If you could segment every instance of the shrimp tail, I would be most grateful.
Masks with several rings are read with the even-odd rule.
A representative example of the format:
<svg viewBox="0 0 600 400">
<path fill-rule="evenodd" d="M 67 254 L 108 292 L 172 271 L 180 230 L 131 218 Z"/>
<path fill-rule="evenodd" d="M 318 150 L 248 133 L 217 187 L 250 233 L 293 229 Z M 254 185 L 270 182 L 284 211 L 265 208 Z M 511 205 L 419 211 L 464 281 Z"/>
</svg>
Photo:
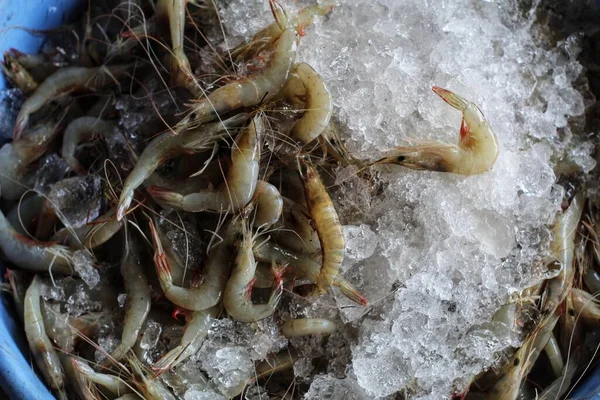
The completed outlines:
<svg viewBox="0 0 600 400">
<path fill-rule="evenodd" d="M 129 208 L 133 199 L 133 193 L 129 195 L 120 200 L 117 210 L 116 215 L 118 221 L 121 221 Z"/>
<path fill-rule="evenodd" d="M 469 104 L 467 100 L 456 94 L 446 89 L 436 86 L 431 89 L 439 96 L 448 104 L 454 108 L 460 111 L 465 111 Z"/>
<path fill-rule="evenodd" d="M 186 348 L 183 346 L 177 346 L 171 350 L 154 363 L 151 367 L 152 370 L 156 372 L 163 372 L 171 368 L 178 358 L 183 352 Z"/>
<path fill-rule="evenodd" d="M 349 282 L 343 278 L 339 274 L 335 283 L 339 288 L 342 293 L 348 298 L 358 304 L 365 307 L 368 303 L 367 299 Z"/>
<path fill-rule="evenodd" d="M 152 221 L 149 221 L 149 225 L 154 246 L 155 252 L 153 259 L 158 277 L 163 290 L 165 290 L 165 286 L 168 286 L 172 281 L 172 276 L 170 267 L 157 231 Z"/>
<path fill-rule="evenodd" d="M 149 186 L 147 189 L 148 193 L 156 200 L 164 204 L 175 207 L 180 207 L 183 200 L 184 196 L 178 193 L 165 188 L 160 187 L 156 186 Z"/>
</svg>

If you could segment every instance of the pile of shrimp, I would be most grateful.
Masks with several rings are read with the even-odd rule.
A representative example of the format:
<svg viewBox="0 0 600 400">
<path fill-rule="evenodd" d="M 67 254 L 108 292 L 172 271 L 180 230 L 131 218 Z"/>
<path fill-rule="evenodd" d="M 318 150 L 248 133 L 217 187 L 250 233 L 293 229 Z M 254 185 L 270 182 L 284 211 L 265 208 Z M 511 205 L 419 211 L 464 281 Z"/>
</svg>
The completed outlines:
<svg viewBox="0 0 600 400">
<path fill-rule="evenodd" d="M 249 389 L 258 386 L 272 398 L 299 398 L 303 391 L 294 387 L 293 366 L 298 357 L 293 338 L 309 336 L 324 341 L 337 330 L 337 322 L 327 318 L 314 318 L 289 311 L 293 302 L 309 302 L 332 291 L 339 291 L 360 307 L 369 307 L 367 299 L 340 273 L 345 251 L 343 228 L 332 199 L 332 171 L 339 166 L 354 166 L 358 177 L 370 182 L 384 164 L 462 175 L 484 174 L 495 166 L 500 143 L 477 105 L 448 90 L 434 86 L 433 91 L 463 116 L 457 143 L 428 143 L 394 149 L 370 161 L 348 153 L 333 117 L 333 103 L 326 83 L 310 65 L 294 61 L 307 25 L 335 10 L 331 6 L 315 5 L 290 16 L 276 0 L 269 0 L 274 22 L 237 47 L 216 49 L 202 33 L 213 7 L 183 0 L 159 0 L 156 4 L 131 1 L 90 6 L 81 22 L 62 30 L 77 32 L 73 58 L 57 46 L 36 56 L 9 49 L 2 65 L 6 78 L 27 96 L 15 121 L 13 141 L 0 148 L 0 176 L 2 207 L 0 214 L 0 250 L 8 264 L 6 289 L 11 293 L 24 326 L 32 357 L 47 385 L 58 398 L 181 399 L 191 385 L 212 390 L 216 386 L 203 374 L 183 377 L 182 367 L 200 350 L 214 323 L 226 319 L 255 326 L 262 320 L 273 319 L 289 343 L 288 347 L 255 362 L 255 374 L 222 394 L 225 398 L 250 397 Z M 557 220 L 549 270 L 550 279 L 532 288 L 493 316 L 522 334 L 523 347 L 504 356 L 495 369 L 474 378 L 470 389 L 456 395 L 512 399 L 532 386 L 526 379 L 544 349 L 554 374 L 563 380 L 548 381 L 544 396 L 556 396 L 569 388 L 578 365 L 584 365 L 584 356 L 574 356 L 583 345 L 581 324 L 599 324 L 600 310 L 589 293 L 600 290 L 600 278 L 592 263 L 599 263 L 597 210 L 588 205 L 587 219 L 580 225 L 585 204 L 580 192 Z M 102 181 L 100 215 L 74 227 L 48 195 L 52 183 L 94 176 Z M 148 356 L 143 336 L 151 320 L 182 331 L 178 339 L 165 344 L 162 353 Z M 133 100 L 152 115 L 126 127 L 118 121 L 123 99 Z M 48 157 L 60 160 L 66 167 L 47 185 L 37 185 Z M 92 286 L 74 266 L 82 253 L 92 261 L 100 280 Z M 77 314 L 55 291 L 68 295 L 83 290 L 91 305 Z M 108 327 L 119 334 L 119 344 L 108 351 L 98 343 Z M 176 232 L 191 248 L 182 250 L 172 238 Z M 192 254 L 190 241 L 201 250 Z M 119 292 L 127 294 L 121 308 Z"/>
</svg>

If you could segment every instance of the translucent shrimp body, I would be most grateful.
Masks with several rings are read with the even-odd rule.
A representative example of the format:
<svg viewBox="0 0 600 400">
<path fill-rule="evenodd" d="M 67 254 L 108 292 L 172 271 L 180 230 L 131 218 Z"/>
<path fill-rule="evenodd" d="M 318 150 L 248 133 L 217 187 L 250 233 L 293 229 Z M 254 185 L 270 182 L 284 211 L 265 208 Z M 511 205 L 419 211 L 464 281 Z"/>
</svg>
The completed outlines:
<svg viewBox="0 0 600 400">
<path fill-rule="evenodd" d="M 72 361 L 74 369 L 78 371 L 78 373 L 86 377 L 86 379 L 105 388 L 113 394 L 119 396 L 133 391 L 131 387 L 127 385 L 123 379 L 115 375 L 101 373 L 97 372 L 86 364 L 85 362 L 78 360 L 74 358 Z"/>
<path fill-rule="evenodd" d="M 564 301 L 572 286 L 575 270 L 573 266 L 575 245 L 575 239 L 577 227 L 583 211 L 584 201 L 583 193 L 578 193 L 573 199 L 566 211 L 556 217 L 554 228 L 554 237 L 550 245 L 550 251 L 554 258 L 560 263 L 562 268 L 560 274 L 548 282 L 542 301 L 542 311 L 547 312 L 552 312 L 557 309 L 558 305 Z"/>
<path fill-rule="evenodd" d="M 178 306 L 188 310 L 199 311 L 205 310 L 216 305 L 221 299 L 230 273 L 231 247 L 241 229 L 240 225 L 238 220 L 232 220 L 222 234 L 223 241 L 215 245 L 209 253 L 203 272 L 202 284 L 198 287 L 186 288 L 174 285 L 171 269 L 158 234 L 153 223 L 149 222 L 155 249 L 154 260 L 161 287 L 167 299 Z"/>
<path fill-rule="evenodd" d="M 118 65 L 116 66 L 91 68 L 75 67 L 69 67 L 58 70 L 41 83 L 37 89 L 23 104 L 17 117 L 13 135 L 15 140 L 19 139 L 28 123 L 30 116 L 56 97 L 63 94 L 76 91 L 94 91 L 116 82 L 115 80 L 124 75 L 130 69 L 131 65 Z"/>
<path fill-rule="evenodd" d="M 105 133 L 109 133 L 115 124 L 93 117 L 86 117 L 84 116 L 76 119 L 69 123 L 64 133 L 61 152 L 63 159 L 78 173 L 83 174 L 86 172 L 75 156 L 77 145 L 83 142 Z"/>
<path fill-rule="evenodd" d="M 573 307 L 576 315 L 581 317 L 586 324 L 593 326 L 600 326 L 600 307 L 597 302 L 597 298 L 582 290 L 574 288 L 572 290 Z"/>
<path fill-rule="evenodd" d="M 343 231 L 336 211 L 332 201 L 323 184 L 314 166 L 304 161 L 304 173 L 302 177 L 304 181 L 306 198 L 309 211 L 315 226 L 321 244 L 322 260 L 322 267 L 317 280 L 317 291 L 321 294 L 326 292 L 332 285 L 338 273 L 344 258 L 345 246 Z"/>
<path fill-rule="evenodd" d="M 125 304 L 125 314 L 123 331 L 121 337 L 121 342 L 106 361 L 120 361 L 125 355 L 134 345 L 138 338 L 139 333 L 146 318 L 150 310 L 151 302 L 150 290 L 140 255 L 140 247 L 135 236 L 131 234 L 127 236 L 121 264 L 121 272 L 127 296 Z"/>
<path fill-rule="evenodd" d="M 268 101 L 277 95 L 286 83 L 294 62 L 297 45 L 297 35 L 293 27 L 286 27 L 276 40 L 271 58 L 267 66 L 262 70 L 252 75 L 221 87 L 210 94 L 206 97 L 199 100 L 190 107 L 189 114 L 176 125 L 175 130 L 179 132 L 202 124 L 227 113 L 243 107 L 251 107 L 263 102 Z"/>
<path fill-rule="evenodd" d="M 289 135 L 304 144 L 308 143 L 320 136 L 323 131 L 327 128 L 332 114 L 333 106 L 331 95 L 328 89 L 322 79 L 311 66 L 305 63 L 295 64 L 294 71 L 303 85 L 304 91 L 300 95 L 305 98 L 304 105 L 305 112 L 302 116 L 293 126 Z M 298 92 L 293 94 L 298 97 Z"/>
<path fill-rule="evenodd" d="M 336 324 L 328 319 L 316 318 L 302 318 L 286 321 L 282 326 L 282 331 L 285 337 L 289 338 L 305 336 L 317 334 L 329 335 L 336 331 Z"/>
<path fill-rule="evenodd" d="M 448 172 L 465 175 L 475 175 L 484 173 L 492 168 L 499 154 L 499 144 L 497 138 L 479 108 L 473 103 L 445 89 L 434 86 L 433 90 L 447 103 L 463 113 L 458 145 L 436 142 L 428 143 L 416 146 L 406 147 L 399 147 L 390 152 L 387 156 L 375 162 L 374 164 L 388 163 L 401 165 L 416 170 L 426 170 L 442 172 Z"/>
<path fill-rule="evenodd" d="M 311 255 L 320 253 L 321 249 L 318 235 L 311 223 L 311 219 L 308 210 L 303 206 L 287 198 L 284 198 L 283 213 L 283 217 L 280 224 L 282 229 L 276 230 L 273 234 L 274 240 L 279 244 L 289 249 Z"/>
<path fill-rule="evenodd" d="M 162 203 L 175 208 L 190 212 L 210 211 L 219 212 L 237 212 L 244 208 L 251 200 L 255 193 L 259 171 L 260 154 L 263 131 L 262 117 L 257 115 L 252 120 L 249 126 L 238 135 L 231 151 L 231 166 L 227 174 L 225 182 L 215 190 L 209 189 L 185 195 L 157 187 L 149 187 L 148 192 L 156 199 Z"/>
<path fill-rule="evenodd" d="M 279 281 L 271 295 L 267 304 L 253 304 L 250 297 L 253 285 L 256 269 L 256 261 L 253 254 L 253 247 L 254 241 L 252 236 L 247 231 L 243 239 L 237 250 L 237 255 L 235 259 L 232 273 L 227 283 L 223 298 L 223 304 L 227 312 L 233 319 L 243 322 L 255 322 L 272 315 L 276 308 L 279 300 L 281 296 L 283 288 Z"/>
<path fill-rule="evenodd" d="M 43 317 L 41 312 L 40 297 L 41 282 L 40 277 L 36 275 L 27 290 L 24 303 L 24 324 L 26 336 L 34 359 L 43 376 L 52 389 L 57 392 L 60 399 L 67 399 L 67 395 L 64 386 L 64 375 L 59 357 L 45 331 L 43 321 Z"/>
<path fill-rule="evenodd" d="M 135 167 L 125 181 L 119 200 L 117 215 L 117 219 L 121 220 L 132 202 L 135 189 L 142 185 L 163 162 L 171 158 L 186 152 L 198 152 L 212 148 L 215 143 L 229 135 L 228 130 L 240 126 L 249 116 L 242 113 L 224 121 L 196 129 L 185 131 L 178 135 L 173 135 L 172 132 L 167 132 L 151 141 L 139 157 Z"/>
<path fill-rule="evenodd" d="M 105 243 L 117 233 L 120 231 L 123 225 L 123 221 L 118 221 L 115 216 L 116 212 L 116 207 L 112 207 L 107 213 L 88 224 L 79 228 L 74 229 L 70 229 L 66 227 L 62 228 L 53 235 L 52 240 L 64 244 L 69 247 L 75 249 L 84 249 L 82 248 L 93 249 Z"/>
<path fill-rule="evenodd" d="M 72 273 L 71 264 L 73 253 L 69 248 L 50 242 L 41 242 L 24 236 L 16 232 L 12 227 L 1 211 L 0 214 L 0 248 L 5 257 L 12 263 L 23 269 L 31 271 L 46 272 L 50 271 L 67 275 Z"/>
</svg>

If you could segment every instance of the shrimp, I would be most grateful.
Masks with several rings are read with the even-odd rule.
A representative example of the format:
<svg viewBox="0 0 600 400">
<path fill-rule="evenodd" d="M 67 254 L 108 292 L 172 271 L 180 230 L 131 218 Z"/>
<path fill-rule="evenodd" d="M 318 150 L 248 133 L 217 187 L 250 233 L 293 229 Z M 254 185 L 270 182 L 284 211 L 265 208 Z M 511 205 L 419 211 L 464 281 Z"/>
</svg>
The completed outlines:
<svg viewBox="0 0 600 400">
<path fill-rule="evenodd" d="M 10 200 L 19 200 L 24 193 L 34 184 L 34 175 L 26 172 L 25 168 L 27 165 L 16 152 L 12 143 L 5 143 L 0 149 L 0 193 L 1 197 Z"/>
<path fill-rule="evenodd" d="M 243 107 L 252 107 L 262 102 L 269 101 L 277 95 L 287 81 L 295 59 L 297 44 L 297 34 L 290 24 L 284 11 L 274 0 L 270 0 L 270 5 L 276 20 L 283 28 L 282 32 L 275 41 L 272 55 L 266 67 L 262 70 L 254 74 L 221 87 L 198 101 L 190 107 L 190 112 L 174 128 L 177 133 L 192 127 L 196 127 L 217 117 Z"/>
<path fill-rule="evenodd" d="M 336 324 L 328 319 L 316 318 L 301 318 L 288 321 L 285 322 L 282 326 L 283 335 L 287 338 L 291 338 L 318 334 L 327 335 L 331 335 L 336 329 Z"/>
<path fill-rule="evenodd" d="M 24 316 L 24 303 L 25 295 L 27 287 L 27 280 L 23 271 L 16 270 L 12 270 L 7 268 L 4 276 L 4 280 L 7 281 L 10 289 L 10 293 L 14 303 L 16 311 L 17 316 L 22 320 Z"/>
<path fill-rule="evenodd" d="M 254 247 L 254 254 L 257 260 L 261 262 L 272 263 L 274 262 L 287 265 L 286 269 L 283 277 L 285 281 L 297 279 L 308 279 L 314 281 L 318 279 L 319 273 L 321 268 L 320 264 L 305 254 L 286 249 L 269 241 L 266 241 Z M 342 276 L 339 273 L 334 280 L 333 285 L 338 287 L 347 298 L 363 306 L 367 305 L 367 301 L 365 297 L 361 295 L 359 291 Z M 261 278 L 268 279 L 269 274 L 264 271 L 260 271 Z"/>
<path fill-rule="evenodd" d="M 99 135 L 110 132 L 114 126 L 113 123 L 104 121 L 98 118 L 84 116 L 71 121 L 65 130 L 62 144 L 61 155 L 64 160 L 79 174 L 85 174 L 86 172 L 75 156 L 77 145 L 82 142 L 90 140 Z"/>
<path fill-rule="evenodd" d="M 133 392 L 132 388 L 120 377 L 113 375 L 96 372 L 88 365 L 84 361 L 73 358 L 72 360 L 73 368 L 80 374 L 86 378 L 86 379 L 99 385 L 106 389 L 113 394 L 119 396 Z"/>
<path fill-rule="evenodd" d="M 0 248 L 6 258 L 13 264 L 25 270 L 43 272 L 55 272 L 68 275 L 72 273 L 71 264 L 73 257 L 73 253 L 69 248 L 50 242 L 42 242 L 28 238 L 16 232 L 0 210 Z"/>
<path fill-rule="evenodd" d="M 84 226 L 74 229 L 66 227 L 62 228 L 54 234 L 51 240 L 62 243 L 71 248 L 79 250 L 84 248 L 93 249 L 105 243 L 121 230 L 124 221 L 119 221 L 115 218 L 116 212 L 116 207 L 112 207 L 106 214 L 89 223 Z"/>
<path fill-rule="evenodd" d="M 272 292 L 267 304 L 253 304 L 251 296 L 256 268 L 256 261 L 253 254 L 254 238 L 250 233 L 248 227 L 244 225 L 242 242 L 238 246 L 236 256 L 232 273 L 226 285 L 223 297 L 223 304 L 226 311 L 233 319 L 243 322 L 254 322 L 263 319 L 272 315 L 276 308 L 281 297 L 283 289 L 279 271 L 275 271 L 276 281 L 276 287 Z"/>
<path fill-rule="evenodd" d="M 129 233 L 125 242 L 123 254 L 121 262 L 121 272 L 127 296 L 125 304 L 125 314 L 123 331 L 121 337 L 121 342 L 106 360 L 113 362 L 120 361 L 133 346 L 138 338 L 140 330 L 150 310 L 151 304 L 150 290 L 142 263 L 140 246 L 137 242 L 137 238 L 133 235 Z"/>
<path fill-rule="evenodd" d="M 600 326 L 600 306 L 595 297 L 583 290 L 573 288 L 572 290 L 573 308 L 576 315 L 581 317 L 586 324 L 593 326 Z"/>
<path fill-rule="evenodd" d="M 279 219 L 281 215 L 283 207 L 283 199 L 276 187 L 269 183 L 264 181 L 258 181 L 257 184 L 255 193 L 256 211 L 254 218 L 253 225 L 256 227 L 266 227 L 275 224 Z"/>
<path fill-rule="evenodd" d="M 35 227 L 36 219 L 41 209 L 44 199 L 42 196 L 34 195 L 25 198 L 10 210 L 6 217 L 10 224 L 18 234 L 25 235 L 30 235 Z"/>
<path fill-rule="evenodd" d="M 135 189 L 141 185 L 146 179 L 150 177 L 154 170 L 166 160 L 182 153 L 191 152 L 199 152 L 207 149 L 211 149 L 216 142 L 228 136 L 228 129 L 236 127 L 243 123 L 249 116 L 242 113 L 224 121 L 206 126 L 198 129 L 186 131 L 178 135 L 173 135 L 169 132 L 155 138 L 144 150 L 138 159 L 134 168 L 125 181 L 119 200 L 117 214 L 117 219 L 121 220 L 129 207 L 133 199 Z"/>
<path fill-rule="evenodd" d="M 212 325 L 219 312 L 219 307 L 215 306 L 207 310 L 193 312 L 187 321 L 184 334 L 179 345 L 172 349 L 153 364 L 152 369 L 162 371 L 173 368 L 187 359 L 194 354 L 198 352 L 204 340 L 208 334 L 209 329 Z"/>
<path fill-rule="evenodd" d="M 517 399 L 520 389 L 524 380 L 529 373 L 550 338 L 552 331 L 558 320 L 558 315 L 555 313 L 547 316 L 540 322 L 535 331 L 517 351 L 501 372 L 500 378 L 490 390 L 486 394 L 486 399 L 493 400 L 513 400 Z"/>
<path fill-rule="evenodd" d="M 583 193 L 577 193 L 566 211 L 557 216 L 554 227 L 554 237 L 550 245 L 551 254 L 561 265 L 561 271 L 559 275 L 548 282 L 542 298 L 541 306 L 542 312 L 553 312 L 557 309 L 558 305 L 564 301 L 572 286 L 575 272 L 573 265 L 574 259 L 575 239 L 576 231 L 583 211 L 584 201 Z"/>
<path fill-rule="evenodd" d="M 449 172 L 464 175 L 475 175 L 484 173 L 492 168 L 499 154 L 499 146 L 498 139 L 480 110 L 474 103 L 470 102 L 448 90 L 433 86 L 433 91 L 437 94 L 447 103 L 462 112 L 463 116 L 461 124 L 459 141 L 458 145 L 437 142 L 408 147 L 398 147 L 388 155 L 370 164 L 396 164 L 417 170 L 426 170 L 442 172 Z"/>
<path fill-rule="evenodd" d="M 65 389 L 64 375 L 60 361 L 56 352 L 53 347 L 51 342 L 46 333 L 44 327 L 40 303 L 40 294 L 41 281 L 38 275 L 36 275 L 27 290 L 24 302 L 24 324 L 26 336 L 34 359 L 48 385 L 57 393 L 60 399 L 67 399 L 67 395 Z"/>
<path fill-rule="evenodd" d="M 19 62 L 14 54 L 9 50 L 4 53 L 4 61 L 0 64 L 5 75 L 12 84 L 14 86 L 21 90 L 24 94 L 28 95 L 37 90 L 38 84 L 27 70 Z"/>
<path fill-rule="evenodd" d="M 304 107 L 305 111 L 301 118 L 295 122 L 289 135 L 303 144 L 307 144 L 319 137 L 324 130 L 328 127 L 332 113 L 333 105 L 330 92 L 324 83 L 322 79 L 311 66 L 305 63 L 295 64 L 295 73 L 298 77 L 304 89 L 303 93 L 299 93 L 305 98 Z M 299 86 L 293 79 L 287 85 Z M 300 95 L 296 91 L 290 95 L 297 96 Z M 289 92 L 293 92 L 297 89 L 288 89 Z"/>
<path fill-rule="evenodd" d="M 226 285 L 230 270 L 229 264 L 230 260 L 231 248 L 236 237 L 241 232 L 239 221 L 233 219 L 224 230 L 222 242 L 214 246 L 208 254 L 208 258 L 204 267 L 202 283 L 199 287 L 186 288 L 174 285 L 170 266 L 160 239 L 153 222 L 148 221 L 152 234 L 154 249 L 154 262 L 161 287 L 167 299 L 178 306 L 188 310 L 199 311 L 205 310 L 216 305 L 221 299 Z"/>
<path fill-rule="evenodd" d="M 142 369 L 139 361 L 133 357 L 128 357 L 128 361 L 132 369 L 133 374 L 136 379 L 136 384 L 143 395 L 143 398 L 147 400 L 177 400 L 166 387 L 162 383 L 159 379 L 148 379 Z"/>
<path fill-rule="evenodd" d="M 127 73 L 132 66 L 128 64 L 126 65 L 105 66 L 93 68 L 73 67 L 68 67 L 58 70 L 41 83 L 36 91 L 23 103 L 16 120 L 13 135 L 15 140 L 19 139 L 28 123 L 31 115 L 37 111 L 50 101 L 63 94 L 78 91 L 95 91 L 101 89 Z"/>
<path fill-rule="evenodd" d="M 344 258 L 345 242 L 342 228 L 335 208 L 321 180 L 315 167 L 311 164 L 305 161 L 303 163 L 304 170 L 302 176 L 305 187 L 305 193 L 310 214 L 312 218 L 321 244 L 322 262 L 322 267 L 316 282 L 317 284 L 317 292 L 321 294 L 326 292 L 332 285 L 338 273 Z"/>
<path fill-rule="evenodd" d="M 169 206 L 189 212 L 212 211 L 218 212 L 220 211 L 237 212 L 243 209 L 250 201 L 254 195 L 256 188 L 259 171 L 261 145 L 264 129 L 261 117 L 257 114 L 251 121 L 248 127 L 239 134 L 231 151 L 231 165 L 224 183 L 215 190 L 206 190 L 185 195 L 162 188 L 152 186 L 147 188 L 148 192 L 158 201 Z"/>
</svg>

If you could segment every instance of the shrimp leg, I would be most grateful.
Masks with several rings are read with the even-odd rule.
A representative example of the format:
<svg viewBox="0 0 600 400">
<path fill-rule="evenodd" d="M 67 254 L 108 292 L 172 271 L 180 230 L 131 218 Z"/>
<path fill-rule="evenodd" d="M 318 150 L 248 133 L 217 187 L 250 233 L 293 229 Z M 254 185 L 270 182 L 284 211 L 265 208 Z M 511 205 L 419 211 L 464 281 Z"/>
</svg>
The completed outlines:
<svg viewBox="0 0 600 400">
<path fill-rule="evenodd" d="M 59 399 L 67 399 L 67 395 L 64 386 L 64 375 L 59 357 L 45 331 L 43 321 L 40 302 L 40 292 L 41 282 L 39 276 L 36 275 L 27 290 L 24 302 L 24 324 L 26 336 L 35 361 L 46 381 L 51 388 L 58 393 Z"/>
<path fill-rule="evenodd" d="M 158 166 L 168 159 L 183 153 L 192 152 L 198 152 L 212 148 L 215 143 L 229 135 L 228 129 L 240 126 L 249 116 L 246 114 L 239 114 L 231 118 L 221 122 L 209 125 L 200 129 L 186 131 L 178 135 L 173 135 L 170 131 L 154 139 L 144 150 L 138 159 L 135 167 L 125 181 L 119 200 L 117 215 L 117 219 L 121 220 L 129 207 L 133 199 L 135 189 L 151 176 Z"/>
<path fill-rule="evenodd" d="M 399 147 L 389 153 L 390 154 L 371 164 L 396 164 L 417 170 L 426 170 L 442 172 L 450 172 L 465 175 L 472 175 L 481 174 L 491 169 L 495 163 L 499 153 L 499 146 L 497 138 L 479 108 L 473 103 L 445 89 L 434 87 L 433 91 L 441 97 L 448 104 L 462 112 L 463 117 L 461 125 L 459 141 L 458 145 L 437 142 L 410 147 Z"/>
<path fill-rule="evenodd" d="M 238 212 L 248 204 L 254 195 L 256 188 L 260 164 L 260 152 L 264 128 L 261 117 L 257 115 L 252 120 L 249 126 L 238 135 L 231 151 L 231 166 L 227 174 L 226 181 L 215 190 L 209 189 L 184 196 L 176 192 L 153 186 L 147 188 L 148 192 L 158 201 L 169 206 L 190 212 L 211 211 L 220 212 L 218 211 Z"/>
</svg>

